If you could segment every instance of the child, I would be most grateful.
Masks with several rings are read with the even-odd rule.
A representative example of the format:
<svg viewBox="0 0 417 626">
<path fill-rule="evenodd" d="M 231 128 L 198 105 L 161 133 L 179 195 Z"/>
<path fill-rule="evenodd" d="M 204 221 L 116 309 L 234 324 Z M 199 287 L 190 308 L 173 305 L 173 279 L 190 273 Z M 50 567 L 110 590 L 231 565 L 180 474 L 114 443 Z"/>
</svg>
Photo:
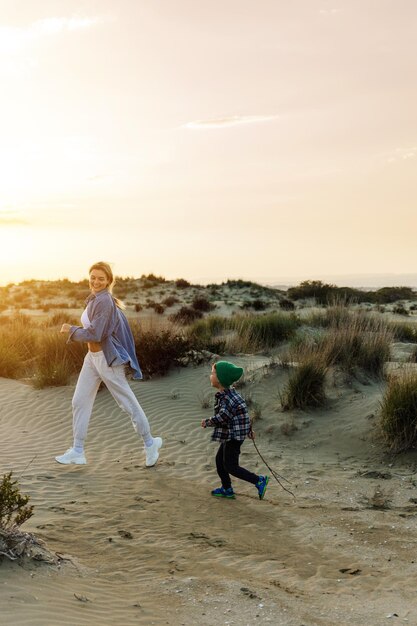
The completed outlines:
<svg viewBox="0 0 417 626">
<path fill-rule="evenodd" d="M 230 474 L 255 485 L 258 491 L 259 498 L 263 500 L 269 480 L 268 476 L 256 475 L 239 466 L 239 458 L 241 445 L 246 437 L 253 437 L 248 411 L 245 401 L 231 385 L 243 375 L 243 369 L 225 361 L 220 361 L 213 365 L 210 377 L 211 385 L 219 390 L 215 395 L 214 417 L 207 419 L 203 419 L 201 423 L 202 428 L 215 427 L 211 440 L 221 442 L 216 457 L 216 466 L 222 485 L 211 492 L 212 496 L 227 498 L 236 498 L 231 484 Z"/>
</svg>

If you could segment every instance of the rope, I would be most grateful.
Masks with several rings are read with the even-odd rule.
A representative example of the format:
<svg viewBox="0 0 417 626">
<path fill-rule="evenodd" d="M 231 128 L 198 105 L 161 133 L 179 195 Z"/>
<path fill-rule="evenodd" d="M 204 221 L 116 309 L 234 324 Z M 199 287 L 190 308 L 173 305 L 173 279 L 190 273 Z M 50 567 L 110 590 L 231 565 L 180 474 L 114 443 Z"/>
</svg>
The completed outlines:
<svg viewBox="0 0 417 626">
<path fill-rule="evenodd" d="M 271 468 L 260 452 L 255 442 L 254 438 L 254 434 L 251 429 L 251 439 L 253 443 L 258 454 L 265 465 L 268 468 L 272 475 L 282 488 L 284 490 L 289 493 L 295 498 L 296 498 L 295 494 L 291 490 L 287 488 L 282 484 L 281 479 L 285 481 L 290 484 L 292 483 L 287 479 L 276 472 Z"/>
</svg>

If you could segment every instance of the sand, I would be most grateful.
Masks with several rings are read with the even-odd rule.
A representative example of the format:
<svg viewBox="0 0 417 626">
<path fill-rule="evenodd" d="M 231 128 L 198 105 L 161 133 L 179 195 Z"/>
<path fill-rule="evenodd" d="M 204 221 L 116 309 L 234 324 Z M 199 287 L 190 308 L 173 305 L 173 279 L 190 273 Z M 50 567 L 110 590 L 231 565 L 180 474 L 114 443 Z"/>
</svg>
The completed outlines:
<svg viewBox="0 0 417 626">
<path fill-rule="evenodd" d="M 0 473 L 12 470 L 34 505 L 34 516 L 22 527 L 45 541 L 49 549 L 63 557 L 59 565 L 31 562 L 21 564 L 4 559 L 0 564 L 0 624 L 17 626 L 172 625 L 233 625 L 276 624 L 292 626 L 377 625 L 396 623 L 417 624 L 416 580 L 417 456 L 387 457 L 373 434 L 383 383 L 365 381 L 347 385 L 341 380 L 331 380 L 329 404 L 319 411 L 282 413 L 277 396 L 287 377 L 285 370 L 265 368 L 266 356 L 243 356 L 233 359 L 248 370 L 248 384 L 241 390 L 261 408 L 261 417 L 255 425 L 257 445 L 269 464 L 290 481 L 295 499 L 272 479 L 262 502 L 253 486 L 235 480 L 236 501 L 212 499 L 209 491 L 218 484 L 214 461 L 217 445 L 210 442 L 210 431 L 201 429 L 200 420 L 212 413 L 204 404 L 214 396 L 208 380 L 209 366 L 188 367 L 150 381 L 132 382 L 132 386 L 149 418 L 153 433 L 165 439 L 157 467 L 145 469 L 143 449 L 127 418 L 105 389 L 97 395 L 86 447 L 87 466 L 59 466 L 53 458 L 71 445 L 71 399 L 74 386 L 36 391 L 22 382 L 0 379 Z M 268 472 L 249 439 L 243 446 L 242 464 L 259 473 Z M 289 437 L 281 431 L 292 424 L 297 428 Z M 373 508 L 382 501 L 390 508 Z"/>
</svg>

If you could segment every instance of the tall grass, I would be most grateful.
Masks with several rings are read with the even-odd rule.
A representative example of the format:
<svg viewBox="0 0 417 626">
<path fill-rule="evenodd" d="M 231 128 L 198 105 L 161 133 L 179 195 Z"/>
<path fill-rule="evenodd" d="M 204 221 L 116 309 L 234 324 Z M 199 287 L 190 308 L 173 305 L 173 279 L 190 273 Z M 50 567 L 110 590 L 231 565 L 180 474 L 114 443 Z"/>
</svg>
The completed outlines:
<svg viewBox="0 0 417 626">
<path fill-rule="evenodd" d="M 320 325 L 327 330 L 318 334 L 315 339 L 307 338 L 305 349 L 309 352 L 312 340 L 327 366 L 338 366 L 343 370 L 352 374 L 358 369 L 363 370 L 372 375 L 378 377 L 383 375 L 384 365 L 390 356 L 390 345 L 394 337 L 392 327 L 380 316 L 368 314 L 358 311 L 349 311 L 339 306 L 331 307 L 324 313 L 322 319 L 326 322 Z"/>
<path fill-rule="evenodd" d="M 188 329 L 188 335 L 192 341 L 207 349 L 220 348 L 219 352 L 223 351 L 231 354 L 238 352 L 252 352 L 273 347 L 292 336 L 301 323 L 296 315 L 281 312 L 262 315 L 237 315 L 229 318 L 218 316 L 211 316 L 196 322 Z"/>
<path fill-rule="evenodd" d="M 288 339 L 292 336 L 300 325 L 300 321 L 294 314 L 276 313 L 270 313 L 265 315 L 245 316 L 238 316 L 231 318 L 232 328 L 238 329 L 242 333 L 248 332 L 249 340 L 253 342 L 254 346 L 258 345 L 262 348 L 271 348 Z"/>
<path fill-rule="evenodd" d="M 10 321 L 2 326 L 0 336 L 0 376 L 8 378 L 17 378 L 24 376 L 34 355 L 37 343 L 36 333 L 24 316 L 17 316 L 14 320 Z"/>
<path fill-rule="evenodd" d="M 319 358 L 317 354 L 311 353 L 308 357 L 295 368 L 291 374 L 283 391 L 280 395 L 281 403 L 283 410 L 291 410 L 297 408 L 304 409 L 308 407 L 314 408 L 323 405 L 326 399 L 325 390 L 325 380 L 327 371 L 327 367 L 323 360 Z"/>
<path fill-rule="evenodd" d="M 413 369 L 405 370 L 401 375 L 393 375 L 389 377 L 388 382 L 381 404 L 381 408 L 380 429 L 386 443 L 392 452 L 398 452 L 417 447 L 417 372 Z"/>
<path fill-rule="evenodd" d="M 378 330 L 370 331 L 365 327 L 354 322 L 344 328 L 332 329 L 320 340 L 320 348 L 328 365 L 338 365 L 345 371 L 352 374 L 358 369 L 363 370 L 369 374 L 379 377 L 383 375 L 384 365 L 390 355 L 390 344 L 392 340 L 392 335 L 388 329 L 382 327 Z"/>
<path fill-rule="evenodd" d="M 35 388 L 39 389 L 49 386 L 61 386 L 69 384 L 72 376 L 80 371 L 84 357 L 86 353 L 86 345 L 81 343 L 74 342 L 69 344 L 65 343 L 65 337 L 57 332 L 53 332 L 39 334 L 39 340 L 37 348 L 32 379 L 32 383 Z"/>
<path fill-rule="evenodd" d="M 394 337 L 399 341 L 409 342 L 413 343 L 417 343 L 417 323 L 395 322 L 390 322 L 389 325 Z"/>
</svg>

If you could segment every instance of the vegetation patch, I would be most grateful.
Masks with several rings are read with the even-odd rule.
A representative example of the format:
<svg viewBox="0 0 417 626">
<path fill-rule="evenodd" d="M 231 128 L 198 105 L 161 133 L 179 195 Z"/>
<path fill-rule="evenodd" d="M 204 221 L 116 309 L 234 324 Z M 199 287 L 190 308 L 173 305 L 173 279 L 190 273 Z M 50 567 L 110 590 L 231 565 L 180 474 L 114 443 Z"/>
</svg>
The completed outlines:
<svg viewBox="0 0 417 626">
<path fill-rule="evenodd" d="M 323 405 L 326 401 L 325 386 L 327 367 L 315 354 L 310 357 L 296 366 L 291 374 L 283 391 L 280 395 L 281 405 L 284 411 L 295 409 L 315 408 Z"/>
<path fill-rule="evenodd" d="M 59 560 L 47 550 L 42 542 L 29 533 L 24 533 L 20 529 L 23 523 L 29 519 L 33 514 L 33 506 L 28 504 L 30 499 L 28 495 L 22 495 L 19 487 L 17 481 L 13 479 L 12 472 L 3 475 L 0 484 L 0 558 L 5 557 L 13 561 L 24 557 L 28 557 L 53 563 L 55 563 Z"/>
<path fill-rule="evenodd" d="M 399 452 L 415 448 L 417 444 L 417 372 L 413 369 L 405 369 L 403 373 L 399 375 L 393 375 L 389 377 L 388 382 L 381 404 L 380 429 L 385 442 L 391 451 L 395 452 Z"/>
</svg>

